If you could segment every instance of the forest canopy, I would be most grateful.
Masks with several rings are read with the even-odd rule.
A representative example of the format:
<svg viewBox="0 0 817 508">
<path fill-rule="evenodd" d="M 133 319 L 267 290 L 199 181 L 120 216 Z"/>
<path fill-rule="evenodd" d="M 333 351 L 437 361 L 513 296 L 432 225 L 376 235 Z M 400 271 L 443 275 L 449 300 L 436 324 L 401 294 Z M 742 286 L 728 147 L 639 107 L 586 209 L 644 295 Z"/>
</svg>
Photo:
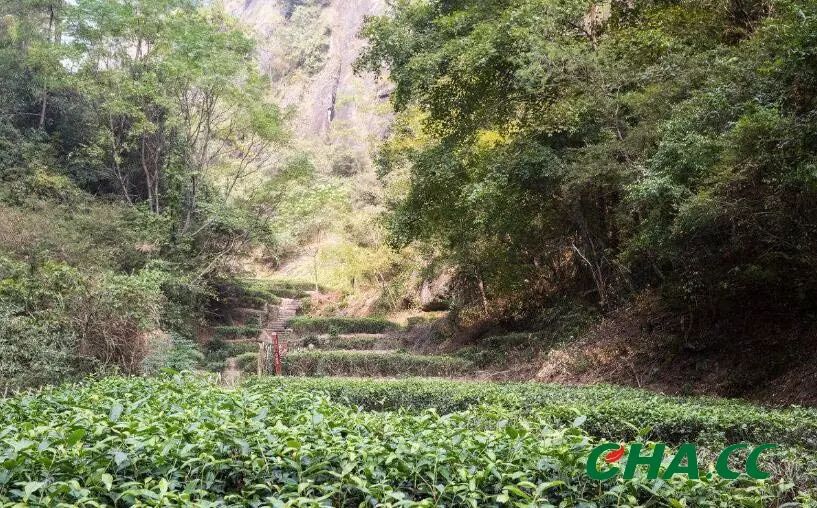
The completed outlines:
<svg viewBox="0 0 817 508">
<path fill-rule="evenodd" d="M 407 1 L 394 2 L 391 15 L 370 18 L 362 32 L 369 42 L 358 66 L 377 72 L 388 71 L 397 86 L 391 98 L 399 119 L 379 157 L 382 174 L 408 181 L 408 192 L 393 202 L 389 225 L 393 245 L 431 244 L 489 299 L 515 298 L 518 294 L 569 295 L 607 308 L 644 288 L 659 287 L 669 303 L 712 318 L 740 311 L 811 308 L 816 300 L 817 196 L 817 2 L 780 0 L 586 1 L 575 0 Z"/>
</svg>

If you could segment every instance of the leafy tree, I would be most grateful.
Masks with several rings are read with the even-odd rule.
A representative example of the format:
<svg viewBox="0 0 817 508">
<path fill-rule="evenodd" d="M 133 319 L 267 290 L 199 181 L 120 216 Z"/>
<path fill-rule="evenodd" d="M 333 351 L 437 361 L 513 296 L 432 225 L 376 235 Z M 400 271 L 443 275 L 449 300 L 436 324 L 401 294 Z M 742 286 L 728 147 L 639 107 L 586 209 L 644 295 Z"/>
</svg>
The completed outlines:
<svg viewBox="0 0 817 508">
<path fill-rule="evenodd" d="M 392 102 L 404 127 L 395 129 L 380 158 L 383 177 L 403 179 L 409 188 L 394 204 L 389 224 L 394 244 L 421 242 L 435 246 L 460 268 L 462 276 L 478 285 L 484 301 L 522 294 L 564 294 L 591 299 L 604 308 L 643 286 L 661 286 L 671 301 L 713 316 L 738 310 L 782 306 L 789 309 L 813 303 L 817 281 L 811 255 L 816 218 L 813 214 L 814 110 L 814 43 L 815 3 L 785 1 L 586 2 L 541 0 L 440 2 L 408 1 L 394 3 L 391 15 L 371 18 L 362 30 L 370 43 L 359 63 L 361 70 L 388 71 L 397 85 Z"/>
<path fill-rule="evenodd" d="M 283 116 L 276 106 L 265 100 L 269 83 L 258 73 L 253 41 L 217 6 L 195 0 L 74 0 L 14 0 L 0 5 L 0 128 L 0 236 L 0 258 L 8 255 L 11 268 L 0 274 L 0 306 L 7 326 L 0 331 L 0 341 L 12 364 L 35 365 L 19 354 L 42 355 L 41 366 L 53 360 L 55 379 L 110 364 L 125 372 L 137 372 L 150 347 L 147 338 L 160 328 L 189 338 L 216 289 L 212 281 L 238 270 L 236 260 L 254 248 L 275 244 L 269 211 L 253 198 L 270 167 L 277 147 L 287 138 Z M 23 345 L 29 334 L 13 335 L 33 322 L 42 336 L 32 352 Z M 53 380 L 42 377 L 30 380 L 9 373 L 17 386 Z M 56 274 L 70 275 L 71 283 L 55 283 Z"/>
</svg>

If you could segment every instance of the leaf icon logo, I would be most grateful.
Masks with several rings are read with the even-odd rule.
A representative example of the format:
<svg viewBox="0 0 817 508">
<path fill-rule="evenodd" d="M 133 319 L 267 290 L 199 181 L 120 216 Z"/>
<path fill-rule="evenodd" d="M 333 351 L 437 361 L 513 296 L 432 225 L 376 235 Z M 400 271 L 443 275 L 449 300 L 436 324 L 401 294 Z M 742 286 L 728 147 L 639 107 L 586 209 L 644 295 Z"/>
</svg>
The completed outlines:
<svg viewBox="0 0 817 508">
<path fill-rule="evenodd" d="M 608 463 L 612 463 L 616 462 L 622 458 L 626 450 L 623 445 L 618 449 L 614 450 L 608 453 L 604 457 L 604 461 Z"/>
</svg>

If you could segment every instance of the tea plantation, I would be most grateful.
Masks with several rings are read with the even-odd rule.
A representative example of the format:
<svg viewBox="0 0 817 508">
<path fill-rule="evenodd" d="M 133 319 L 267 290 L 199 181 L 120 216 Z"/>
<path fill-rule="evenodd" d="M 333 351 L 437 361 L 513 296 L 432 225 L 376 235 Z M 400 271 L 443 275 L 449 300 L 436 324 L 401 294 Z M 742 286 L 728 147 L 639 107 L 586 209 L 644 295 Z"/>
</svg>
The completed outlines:
<svg viewBox="0 0 817 508">
<path fill-rule="evenodd" d="M 806 458 L 817 418 L 807 411 L 762 411 L 751 406 L 711 401 L 679 401 L 622 389 L 617 398 L 613 388 L 569 388 L 474 384 L 420 380 L 382 381 L 263 379 L 232 389 L 221 388 L 204 378 L 171 374 L 155 378 L 112 378 L 42 391 L 0 401 L 0 506 L 473 506 L 768 506 L 810 501 L 808 480 L 793 486 L 792 475 L 810 466 Z M 770 480 L 689 480 L 680 475 L 668 480 L 648 480 L 642 471 L 628 482 L 618 477 L 602 483 L 589 479 L 585 471 L 586 457 L 604 434 L 623 436 L 639 425 L 653 426 L 640 434 L 672 438 L 690 437 L 705 447 L 733 437 L 734 419 L 742 415 L 747 420 L 746 437 L 782 432 L 786 454 L 762 465 L 775 474 Z M 636 405 L 651 401 L 657 403 L 632 425 L 625 420 L 639 415 Z M 618 399 L 622 411 L 618 417 L 612 409 Z M 678 414 L 692 415 L 678 424 Z M 679 425 L 696 429 L 684 434 Z M 705 460 L 700 467 L 712 469 Z"/>
</svg>

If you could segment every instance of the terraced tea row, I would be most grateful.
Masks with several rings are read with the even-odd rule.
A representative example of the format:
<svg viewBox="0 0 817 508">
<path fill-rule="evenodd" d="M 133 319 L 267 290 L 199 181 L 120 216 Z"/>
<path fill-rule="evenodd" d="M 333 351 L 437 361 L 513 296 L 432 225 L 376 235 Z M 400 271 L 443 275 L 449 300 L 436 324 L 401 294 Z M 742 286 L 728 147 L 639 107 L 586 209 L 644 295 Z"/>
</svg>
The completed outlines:
<svg viewBox="0 0 817 508">
<path fill-rule="evenodd" d="M 362 411 L 309 382 L 265 380 L 229 391 L 199 379 L 179 376 L 148 379 L 109 378 L 91 384 L 54 389 L 0 402 L 0 503 L 40 506 L 72 505 L 229 506 L 382 506 L 386 507 L 473 506 L 764 506 L 799 496 L 805 503 L 811 498 L 782 481 L 725 480 L 649 479 L 639 470 L 632 480 L 593 481 L 586 475 L 584 465 L 597 440 L 584 432 L 582 418 L 556 427 L 546 411 L 525 413 L 499 404 L 477 406 L 443 415 L 431 409 L 390 412 Z M 377 385 L 374 391 L 401 390 L 412 383 Z M 324 386 L 338 390 L 338 380 Z M 503 386 L 487 390 L 495 395 Z M 360 383 L 349 386 L 362 391 Z"/>
</svg>

